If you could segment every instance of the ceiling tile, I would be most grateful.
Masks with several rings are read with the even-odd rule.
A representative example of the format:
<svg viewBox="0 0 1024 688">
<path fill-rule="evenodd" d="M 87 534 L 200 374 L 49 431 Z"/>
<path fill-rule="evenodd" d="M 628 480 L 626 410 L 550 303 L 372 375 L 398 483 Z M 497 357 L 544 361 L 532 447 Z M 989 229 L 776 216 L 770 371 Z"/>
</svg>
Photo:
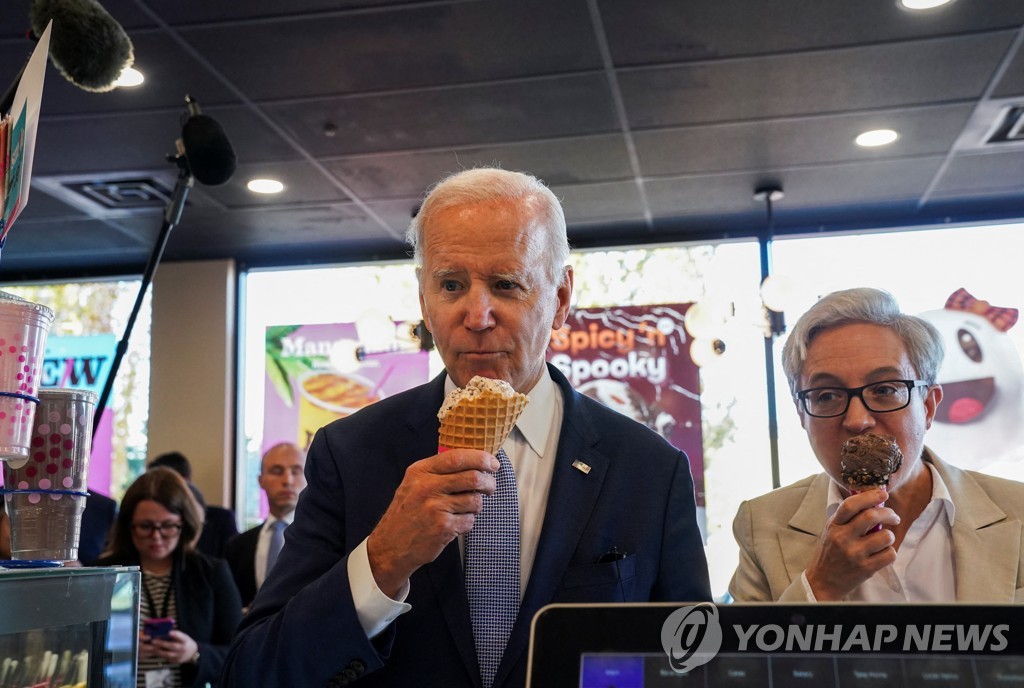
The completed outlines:
<svg viewBox="0 0 1024 688">
<path fill-rule="evenodd" d="M 780 217 L 789 208 L 822 208 L 861 205 L 864 198 L 871 198 L 874 203 L 920 198 L 941 163 L 941 157 L 888 161 L 876 161 L 839 165 L 780 170 L 769 176 L 759 172 L 746 172 L 727 175 L 668 178 L 645 181 L 645 187 L 653 213 L 668 217 L 698 214 L 747 212 L 752 205 L 759 205 L 753 198 L 754 190 L 768 181 L 779 183 L 785 194 L 784 199 L 773 206 Z"/>
<path fill-rule="evenodd" d="M 842 115 L 821 116 L 643 131 L 633 134 L 643 175 L 650 176 L 783 168 L 788 166 L 897 157 L 944 154 L 956 139 L 971 113 L 972 105 L 962 104 Z M 879 148 L 861 148 L 854 143 L 855 137 L 862 132 L 880 128 L 892 128 L 901 136 L 893 145 Z"/>
<path fill-rule="evenodd" d="M 541 138 L 609 132 L 618 129 L 604 76 L 586 75 L 373 96 L 355 96 L 294 103 L 268 104 L 265 110 L 304 147 L 326 157 L 363 153 L 519 141 Z M 332 138 L 324 137 L 323 128 L 328 121 L 338 128 Z"/>
<path fill-rule="evenodd" d="M 231 179 L 225 184 L 206 188 L 206 194 L 228 208 L 241 209 L 277 206 L 284 211 L 289 206 L 296 206 L 303 203 L 320 204 L 350 200 L 340 188 L 311 163 L 304 161 L 240 164 Z M 246 184 L 253 178 L 271 178 L 282 182 L 285 188 L 280 194 L 257 194 L 248 190 Z"/>
<path fill-rule="evenodd" d="M 647 0 L 633 3 L 620 0 L 598 0 L 615 65 L 637 65 L 837 48 L 953 34 L 1018 28 L 1024 20 L 1024 5 L 1018 0 L 987 0 L 982 11 L 972 2 L 956 2 L 932 12 L 912 12 L 902 9 L 896 0 L 861 0 L 855 2 L 753 2 L 746 0 L 718 0 L 711 2 L 668 0 Z"/>
<path fill-rule="evenodd" d="M 448 174 L 464 169 L 483 166 L 499 166 L 506 169 L 527 171 L 550 184 L 623 179 L 631 175 L 623 136 L 612 134 L 488 146 L 357 156 L 325 160 L 324 165 L 360 196 L 366 199 L 378 199 L 393 196 L 419 198 L 432 185 Z"/>
<path fill-rule="evenodd" d="M 521 0 L 515 3 L 489 2 L 436 3 L 404 6 L 392 11 L 306 17 L 284 17 L 275 21 L 179 29 L 186 41 L 204 54 L 219 71 L 255 100 L 282 99 L 322 95 L 399 89 L 540 75 L 598 68 L 601 60 L 592 32 L 579 29 L 589 26 L 585 0 Z"/>
<path fill-rule="evenodd" d="M 685 124 L 750 120 L 810 114 L 857 111 L 973 99 L 983 93 L 992 72 L 1012 39 L 1012 32 L 960 37 L 789 55 L 623 71 L 618 74 L 631 127 L 642 128 Z"/>
<path fill-rule="evenodd" d="M 1018 194 L 1024 181 L 1024 144 L 1008 144 L 1014 147 L 1004 152 L 991 152 L 986 154 L 960 155 L 954 157 L 946 168 L 939 182 L 935 187 L 933 197 L 937 199 L 976 195 L 1005 196 L 1009 194 Z"/>
<path fill-rule="evenodd" d="M 638 187 L 633 181 L 614 183 L 559 185 L 554 185 L 550 188 L 562 203 L 567 223 L 571 226 L 578 224 L 585 224 L 595 220 L 604 221 L 643 220 L 643 208 Z"/>
</svg>

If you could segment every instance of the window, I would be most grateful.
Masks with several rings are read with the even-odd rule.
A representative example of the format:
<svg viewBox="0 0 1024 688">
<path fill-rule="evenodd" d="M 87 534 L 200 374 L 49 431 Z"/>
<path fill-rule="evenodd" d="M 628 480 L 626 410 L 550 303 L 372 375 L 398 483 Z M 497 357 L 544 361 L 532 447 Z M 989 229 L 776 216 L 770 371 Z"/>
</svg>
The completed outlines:
<svg viewBox="0 0 1024 688">
<path fill-rule="evenodd" d="M 4 286 L 5 291 L 52 309 L 56 313 L 47 338 L 47 359 L 44 369 L 43 385 L 89 389 L 101 393 L 141 283 L 139 279 Z M 134 327 L 127 352 L 117 374 L 103 421 L 95 417 L 94 423 L 99 424 L 90 459 L 89 488 L 120 500 L 124 491 L 144 469 L 147 445 L 146 432 L 149 403 L 150 357 L 150 301 L 147 293 Z"/>
<path fill-rule="evenodd" d="M 739 558 L 730 526 L 741 502 L 772 490 L 767 410 L 767 387 L 764 339 L 767 325 L 761 297 L 758 246 L 753 241 L 722 244 L 576 252 L 570 258 L 576 273 L 574 307 L 581 308 L 695 303 L 701 307 L 703 327 L 694 335 L 702 346 L 717 342 L 722 346 L 694 347 L 700 361 L 706 548 L 714 596 L 722 598 Z M 784 317 L 791 325 L 818 296 L 840 288 L 875 285 L 893 292 L 907 313 L 941 309 L 949 295 L 961 287 L 995 305 L 1022 308 L 1024 291 L 1017 264 L 1024 242 L 1024 225 L 923 230 L 774 241 L 774 273 L 790 282 L 790 303 Z M 413 265 L 406 263 L 343 268 L 249 273 L 245 281 L 244 454 L 239 467 L 239 503 L 249 525 L 261 519 L 260 492 L 256 482 L 262 438 L 266 327 L 276 325 L 355 322 L 368 313 L 383 314 L 401 322 L 420 319 Z M 781 483 L 788 484 L 820 470 L 796 416 L 778 357 L 785 335 L 775 340 L 775 397 L 778 411 Z M 992 414 L 1000 426 L 987 434 L 988 439 L 998 436 L 1006 451 L 981 468 L 986 472 L 1022 480 L 1024 471 L 1024 372 L 1006 381 L 1005 407 L 1015 420 Z M 993 364 L 996 371 L 1019 371 L 1024 354 L 1024 320 L 1002 335 L 1016 353 L 1018 363 Z M 430 376 L 442 368 L 436 353 L 430 358 Z M 938 440 L 939 428 L 933 428 L 927 441 Z"/>
</svg>

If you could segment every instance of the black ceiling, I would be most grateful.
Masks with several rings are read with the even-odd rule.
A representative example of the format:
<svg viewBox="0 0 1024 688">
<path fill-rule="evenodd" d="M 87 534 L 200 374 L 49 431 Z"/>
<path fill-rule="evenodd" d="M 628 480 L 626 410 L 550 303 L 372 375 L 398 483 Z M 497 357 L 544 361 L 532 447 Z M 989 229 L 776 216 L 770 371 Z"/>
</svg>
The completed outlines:
<svg viewBox="0 0 1024 688">
<path fill-rule="evenodd" d="M 228 185 L 194 188 L 180 225 L 172 232 L 164 260 L 234 258 L 247 265 L 305 264 L 401 257 L 405 227 L 425 187 L 447 172 L 484 163 L 531 171 L 547 181 L 564 202 L 572 240 L 578 247 L 749 236 L 765 225 L 765 208 L 752 198 L 755 187 L 768 181 L 783 185 L 786 197 L 774 206 L 778 234 L 1024 217 L 1024 142 L 985 143 L 1008 109 L 1024 103 L 1024 5 L 1021 0 L 957 0 L 941 9 L 911 13 L 892 0 L 517 0 L 392 1 L 388 0 L 105 0 L 104 6 L 128 31 L 147 82 L 140 88 L 95 95 L 77 89 L 50 67 L 44 92 L 31 199 L 3 249 L 0 278 L 141 272 L 159 231 L 163 207 L 113 212 L 67 202 L 66 183 L 150 178 L 173 188 L 176 168 L 165 160 L 174 149 L 187 93 L 223 124 L 237 152 L 239 169 Z M 5 0 L 0 19 L 0 84 L 12 82 L 28 54 L 28 0 Z M 883 149 L 860 149 L 852 143 L 856 133 L 881 126 L 898 130 L 900 139 Z M 277 197 L 256 197 L 244 185 L 255 176 L 278 176 L 287 188 Z"/>
</svg>

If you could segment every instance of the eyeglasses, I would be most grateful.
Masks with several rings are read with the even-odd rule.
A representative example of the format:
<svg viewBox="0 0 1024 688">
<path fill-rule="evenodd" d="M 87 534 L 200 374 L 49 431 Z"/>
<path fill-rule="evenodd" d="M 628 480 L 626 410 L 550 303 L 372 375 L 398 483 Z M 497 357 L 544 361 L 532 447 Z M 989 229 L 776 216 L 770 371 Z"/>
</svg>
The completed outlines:
<svg viewBox="0 0 1024 688">
<path fill-rule="evenodd" d="M 821 387 L 798 391 L 796 395 L 801 402 L 804 409 L 811 417 L 826 418 L 840 416 L 846 413 L 853 397 L 858 397 L 868 411 L 879 413 L 885 413 L 899 410 L 908 406 L 910 402 L 910 391 L 916 387 L 926 388 L 930 384 L 921 380 L 887 380 L 855 388 L 831 387 Z"/>
<path fill-rule="evenodd" d="M 132 531 L 137 535 L 145 537 L 151 536 L 154 532 L 158 532 L 162 537 L 173 537 L 178 535 L 182 529 L 182 523 L 167 523 L 157 524 L 149 522 L 131 523 Z"/>
</svg>

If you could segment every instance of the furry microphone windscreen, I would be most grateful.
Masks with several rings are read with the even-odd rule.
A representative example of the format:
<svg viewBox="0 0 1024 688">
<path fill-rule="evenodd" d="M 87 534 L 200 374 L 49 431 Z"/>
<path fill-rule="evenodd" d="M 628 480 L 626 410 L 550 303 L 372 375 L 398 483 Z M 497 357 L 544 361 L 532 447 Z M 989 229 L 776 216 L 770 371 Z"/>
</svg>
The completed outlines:
<svg viewBox="0 0 1024 688">
<path fill-rule="evenodd" d="M 53 20 L 49 54 L 54 65 L 67 79 L 80 88 L 94 92 L 110 91 L 123 70 L 134 62 L 132 43 L 121 25 L 101 6 L 93 0 L 34 0 L 31 7 L 30 18 L 32 29 L 36 36 L 41 35 L 49 21 Z"/>
</svg>

